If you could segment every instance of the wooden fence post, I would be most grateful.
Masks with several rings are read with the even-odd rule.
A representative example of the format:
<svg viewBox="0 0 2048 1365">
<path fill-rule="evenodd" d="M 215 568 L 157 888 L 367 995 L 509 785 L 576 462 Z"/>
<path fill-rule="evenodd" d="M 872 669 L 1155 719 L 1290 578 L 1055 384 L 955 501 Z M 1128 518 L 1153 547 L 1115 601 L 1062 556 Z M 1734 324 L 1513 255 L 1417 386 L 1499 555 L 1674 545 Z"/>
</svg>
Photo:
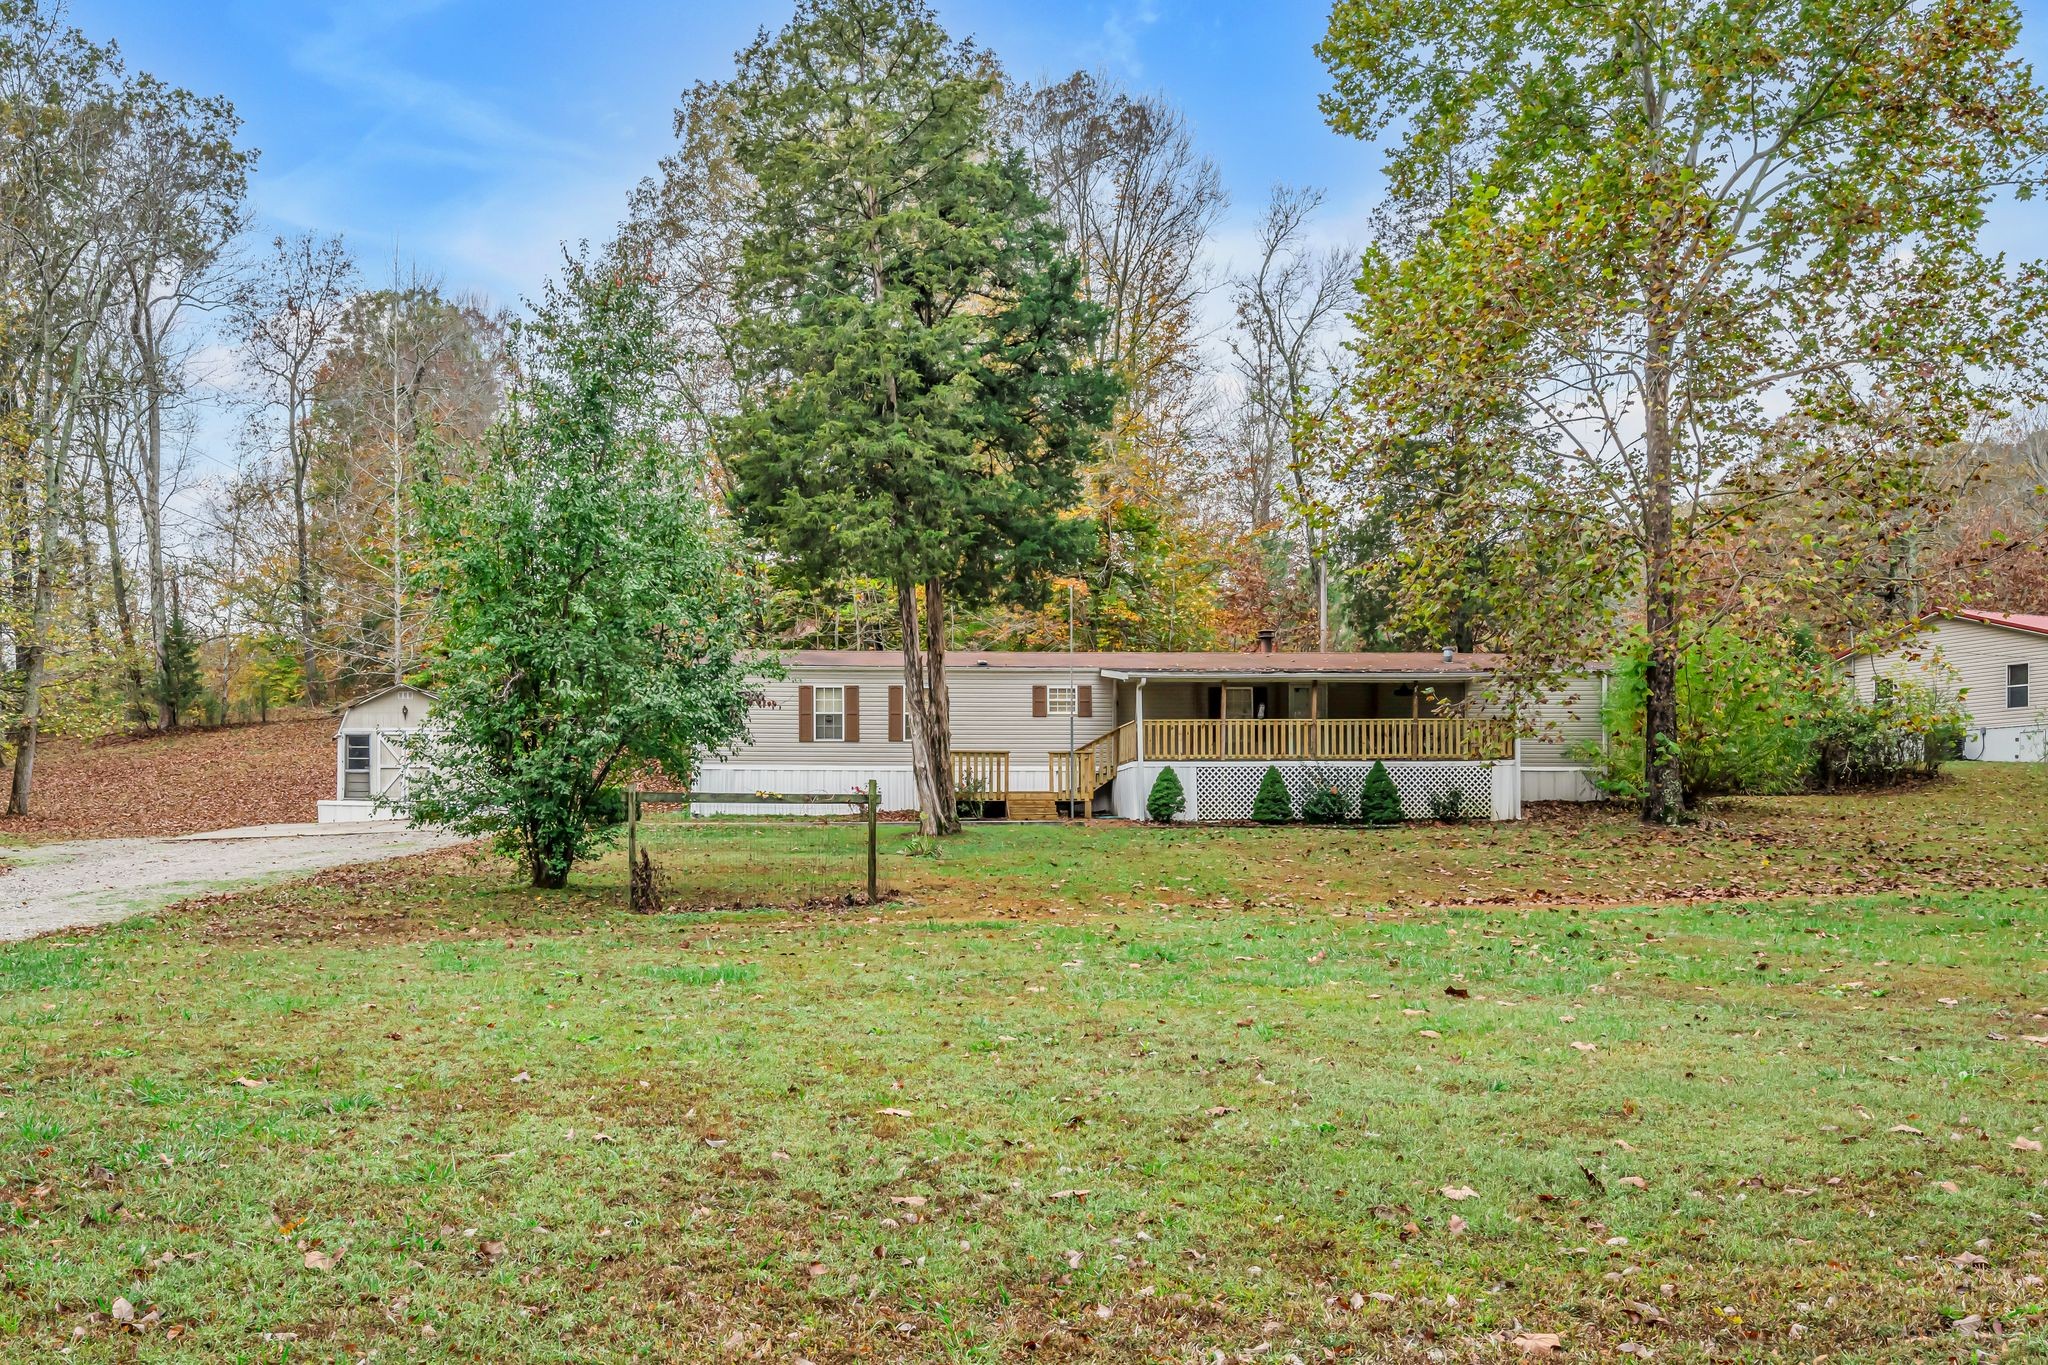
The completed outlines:
<svg viewBox="0 0 2048 1365">
<path fill-rule="evenodd" d="M 869 904 L 878 903 L 878 869 L 877 830 L 879 795 L 878 782 L 871 778 L 868 783 L 866 803 L 867 847 L 867 892 Z"/>
</svg>

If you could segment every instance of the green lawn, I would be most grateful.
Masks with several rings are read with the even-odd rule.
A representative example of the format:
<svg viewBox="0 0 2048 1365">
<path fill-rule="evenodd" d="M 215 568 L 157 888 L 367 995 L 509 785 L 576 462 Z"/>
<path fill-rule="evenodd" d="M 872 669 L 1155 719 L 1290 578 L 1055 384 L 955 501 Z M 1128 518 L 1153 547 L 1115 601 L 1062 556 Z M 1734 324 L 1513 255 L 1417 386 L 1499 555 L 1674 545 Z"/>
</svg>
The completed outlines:
<svg viewBox="0 0 2048 1365">
<path fill-rule="evenodd" d="M 207 901 L 105 932 L 0 948 L 0 1161 L 10 1216 L 0 1239 L 0 1358 L 255 1360 L 1049 1360 L 1522 1359 L 1554 1332 L 1561 1357 L 1612 1359 L 1628 1343 L 1667 1359 L 2048 1359 L 2048 972 L 2040 774 L 1971 767 L 1954 780 L 1886 796 L 1741 803 L 1675 835 L 1595 812 L 1517 827 L 1413 828 L 1397 832 L 984 828 L 928 858 L 893 830 L 883 877 L 903 898 L 875 909 L 831 902 L 858 882 L 858 829 L 838 825 L 665 827 L 655 845 L 679 903 L 776 907 L 624 916 L 615 857 L 569 894 L 540 896 L 452 855 Z"/>
</svg>

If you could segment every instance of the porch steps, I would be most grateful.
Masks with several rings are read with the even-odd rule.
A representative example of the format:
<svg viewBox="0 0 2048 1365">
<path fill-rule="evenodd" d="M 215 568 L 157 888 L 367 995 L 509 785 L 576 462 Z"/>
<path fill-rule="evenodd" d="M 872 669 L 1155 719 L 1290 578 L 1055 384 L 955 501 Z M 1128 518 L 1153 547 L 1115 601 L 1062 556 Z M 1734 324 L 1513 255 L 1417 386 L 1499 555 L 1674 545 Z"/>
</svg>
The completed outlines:
<svg viewBox="0 0 2048 1365">
<path fill-rule="evenodd" d="M 1010 792 L 1007 796 L 1007 818 L 1011 820 L 1040 821 L 1052 821 L 1064 818 L 1058 806 L 1055 794 L 1048 792 Z"/>
</svg>

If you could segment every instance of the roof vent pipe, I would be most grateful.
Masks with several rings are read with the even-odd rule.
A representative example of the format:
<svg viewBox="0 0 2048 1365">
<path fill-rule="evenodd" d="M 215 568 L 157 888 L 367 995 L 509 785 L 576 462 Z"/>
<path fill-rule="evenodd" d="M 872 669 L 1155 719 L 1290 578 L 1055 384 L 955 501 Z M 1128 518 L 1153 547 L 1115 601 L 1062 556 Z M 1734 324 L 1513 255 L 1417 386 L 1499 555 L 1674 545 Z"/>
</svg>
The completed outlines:
<svg viewBox="0 0 2048 1365">
<path fill-rule="evenodd" d="M 1262 628 L 1257 633 L 1259 651 L 1266 654 L 1272 654 L 1275 649 L 1276 631 L 1271 628 Z"/>
<path fill-rule="evenodd" d="M 1454 662 L 1455 658 L 1455 648 L 1451 645 L 1444 645 L 1442 652 L 1442 659 L 1445 664 L 1450 664 Z"/>
</svg>

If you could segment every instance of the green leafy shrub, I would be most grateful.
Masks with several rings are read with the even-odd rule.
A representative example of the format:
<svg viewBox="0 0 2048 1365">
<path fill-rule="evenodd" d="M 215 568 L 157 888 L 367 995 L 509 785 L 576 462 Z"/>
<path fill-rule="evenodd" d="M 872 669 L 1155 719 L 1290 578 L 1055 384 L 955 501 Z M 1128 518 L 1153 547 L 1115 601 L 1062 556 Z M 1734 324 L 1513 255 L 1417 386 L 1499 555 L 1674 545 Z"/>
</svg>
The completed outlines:
<svg viewBox="0 0 2048 1365">
<path fill-rule="evenodd" d="M 1829 791 L 1845 785 L 1890 785 L 1915 775 L 1936 776 L 1942 763 L 1958 757 L 1968 717 L 1955 697 L 1925 683 L 1885 681 L 1871 701 L 1861 701 L 1844 685 L 1819 712 L 1816 719 L 1814 784 Z"/>
<path fill-rule="evenodd" d="M 1398 789 L 1383 762 L 1375 761 L 1364 780 L 1361 793 L 1359 816 L 1365 824 L 1378 827 L 1396 826 L 1404 819 Z"/>
<path fill-rule="evenodd" d="M 1756 640 L 1719 626 L 1707 632 L 1681 655 L 1676 683 L 1678 710 L 1677 759 L 1686 802 L 1733 793 L 1776 794 L 1805 789 L 1813 767 L 1815 731 L 1812 722 L 1818 701 L 1835 687 L 1829 662 L 1805 637 Z M 1601 716 L 1607 744 L 1576 746 L 1572 757 L 1588 763 L 1595 786 L 1612 797 L 1635 800 L 1643 797 L 1643 735 L 1647 656 L 1640 638 L 1615 667 Z"/>
<path fill-rule="evenodd" d="M 1345 822 L 1350 814 L 1350 804 L 1347 798 L 1333 787 L 1321 785 L 1304 800 L 1301 809 L 1301 816 L 1307 823 L 1321 825 L 1333 825 Z"/>
<path fill-rule="evenodd" d="M 1186 808 L 1186 799 L 1182 785 L 1174 769 L 1169 767 L 1161 770 L 1152 787 L 1145 804 L 1149 820 L 1158 823 L 1168 823 L 1176 819 Z"/>
<path fill-rule="evenodd" d="M 1282 824 L 1291 822 L 1295 816 L 1291 797 L 1277 766 L 1269 765 L 1261 780 L 1254 802 L 1252 815 L 1254 820 L 1263 824 Z"/>
<path fill-rule="evenodd" d="M 1719 627 L 1709 632 L 1682 656 L 1678 675 L 1678 761 L 1687 803 L 1724 794 L 1778 794 L 1845 785 L 1877 785 L 1933 772 L 1957 751 L 1967 718 L 1952 695 L 1915 681 L 1888 684 L 1873 701 L 1861 701 L 1806 630 L 1753 638 Z M 1616 798 L 1641 798 L 1645 656 L 1639 643 L 1616 667 L 1602 714 L 1607 743 L 1574 746 L 1570 756 L 1588 766 L 1597 788 Z"/>
</svg>

